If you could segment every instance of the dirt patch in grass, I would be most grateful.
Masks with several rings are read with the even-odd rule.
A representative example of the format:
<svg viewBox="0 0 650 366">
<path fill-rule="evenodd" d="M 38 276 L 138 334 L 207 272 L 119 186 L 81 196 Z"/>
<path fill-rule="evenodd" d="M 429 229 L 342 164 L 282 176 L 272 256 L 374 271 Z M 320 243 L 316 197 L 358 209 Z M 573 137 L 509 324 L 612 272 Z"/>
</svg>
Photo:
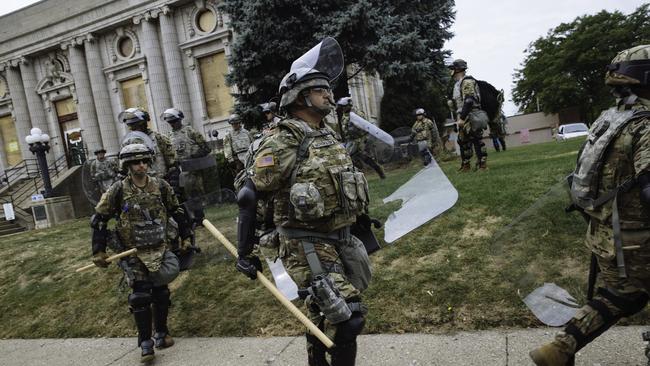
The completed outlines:
<svg viewBox="0 0 650 366">
<path fill-rule="evenodd" d="M 461 234 L 461 239 L 482 239 L 491 237 L 496 230 L 501 227 L 501 223 L 503 222 L 503 218 L 495 216 L 488 215 L 481 220 L 469 220 L 466 224 Z"/>
</svg>

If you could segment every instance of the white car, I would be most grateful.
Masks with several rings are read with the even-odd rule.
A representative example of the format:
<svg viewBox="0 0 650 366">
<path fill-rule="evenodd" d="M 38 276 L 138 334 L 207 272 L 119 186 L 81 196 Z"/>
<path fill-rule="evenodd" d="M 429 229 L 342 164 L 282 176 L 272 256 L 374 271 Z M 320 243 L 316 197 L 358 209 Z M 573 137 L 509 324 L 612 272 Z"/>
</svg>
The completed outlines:
<svg viewBox="0 0 650 366">
<path fill-rule="evenodd" d="M 558 141 L 564 141 L 573 138 L 587 136 L 588 134 L 588 127 L 583 123 L 570 123 L 572 124 L 567 124 L 559 126 L 558 132 L 556 137 Z"/>
</svg>

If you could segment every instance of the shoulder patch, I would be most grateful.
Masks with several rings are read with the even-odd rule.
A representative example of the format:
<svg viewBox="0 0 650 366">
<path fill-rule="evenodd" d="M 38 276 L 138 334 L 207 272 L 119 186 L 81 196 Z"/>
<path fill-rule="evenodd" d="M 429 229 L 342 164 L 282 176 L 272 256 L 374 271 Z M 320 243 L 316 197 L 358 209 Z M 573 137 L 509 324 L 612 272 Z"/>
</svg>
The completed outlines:
<svg viewBox="0 0 650 366">
<path fill-rule="evenodd" d="M 265 155 L 257 158 L 255 163 L 256 167 L 260 168 L 274 166 L 274 157 L 271 155 Z"/>
</svg>

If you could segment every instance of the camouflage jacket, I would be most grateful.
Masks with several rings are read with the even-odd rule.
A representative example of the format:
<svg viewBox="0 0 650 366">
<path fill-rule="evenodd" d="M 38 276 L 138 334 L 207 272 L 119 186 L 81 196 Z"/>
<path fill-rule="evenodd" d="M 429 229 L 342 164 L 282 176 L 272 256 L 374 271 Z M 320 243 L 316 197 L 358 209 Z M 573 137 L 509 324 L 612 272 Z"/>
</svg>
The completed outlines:
<svg viewBox="0 0 650 366">
<path fill-rule="evenodd" d="M 416 120 L 412 127 L 412 135 L 414 135 L 415 141 L 428 141 L 432 144 L 436 140 L 432 133 L 437 133 L 437 128 L 434 122 L 426 117 L 421 120 Z"/>
<path fill-rule="evenodd" d="M 171 141 L 179 161 L 206 156 L 211 152 L 211 150 L 203 135 L 190 126 L 187 125 L 177 130 L 173 130 L 168 133 L 168 137 Z"/>
<path fill-rule="evenodd" d="M 124 180 L 115 183 L 103 195 L 95 208 L 95 212 L 105 217 L 116 218 L 115 230 L 122 246 L 127 249 L 138 248 L 137 255 L 151 271 L 157 270 L 168 243 L 167 232 L 170 218 L 179 208 L 179 204 L 170 185 L 164 180 L 149 176 L 146 186 L 141 189 L 132 183 L 131 179 L 128 175 Z"/>
<path fill-rule="evenodd" d="M 453 98 L 457 109 L 457 113 L 460 114 L 466 99 L 469 96 L 474 97 L 472 109 L 480 109 L 480 94 L 478 84 L 476 80 L 471 77 L 466 76 L 455 83 L 453 90 Z"/>
<path fill-rule="evenodd" d="M 273 197 L 274 213 L 274 222 L 276 226 L 286 228 L 296 228 L 321 232 L 330 232 L 349 225 L 356 221 L 356 216 L 366 210 L 368 201 L 368 187 L 363 173 L 356 171 L 346 150 L 334 137 L 331 130 L 322 124 L 320 129 L 312 129 L 302 120 L 291 118 L 280 122 L 275 133 L 263 140 L 253 159 L 253 166 L 248 172 L 258 191 L 270 193 Z M 302 158 L 297 155 L 302 145 L 307 153 Z"/>
<path fill-rule="evenodd" d="M 117 176 L 118 170 L 118 165 L 116 159 L 110 159 L 106 158 L 102 161 L 95 159 L 90 162 L 90 175 L 92 180 L 96 182 L 104 181 L 109 180 L 113 180 Z"/>
<path fill-rule="evenodd" d="M 245 156 L 249 146 L 253 139 L 249 132 L 245 128 L 241 127 L 239 131 L 232 130 L 225 136 L 223 141 L 224 151 L 224 156 L 228 162 L 232 162 L 236 157 L 245 164 Z"/>
<path fill-rule="evenodd" d="M 650 119 L 642 118 L 628 123 L 614 139 L 610 144 L 603 157 L 598 183 L 598 197 L 618 186 L 629 178 L 637 177 L 643 173 L 650 171 Z M 627 192 L 619 194 L 618 199 L 619 216 L 622 229 L 650 228 L 650 212 L 642 206 L 640 199 L 640 188 L 637 183 Z M 610 225 L 613 200 L 593 210 L 586 210 L 586 213 L 599 222 Z M 640 100 L 632 108 L 636 110 L 650 110 L 650 100 Z M 594 130 L 599 127 L 594 124 L 591 129 L 589 137 L 593 136 Z"/>
</svg>

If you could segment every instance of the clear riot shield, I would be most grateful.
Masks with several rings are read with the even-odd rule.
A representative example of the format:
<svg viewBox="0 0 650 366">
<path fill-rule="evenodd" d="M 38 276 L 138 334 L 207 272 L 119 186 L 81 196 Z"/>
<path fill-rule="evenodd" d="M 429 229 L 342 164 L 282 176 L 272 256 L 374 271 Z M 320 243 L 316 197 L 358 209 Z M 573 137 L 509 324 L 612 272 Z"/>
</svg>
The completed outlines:
<svg viewBox="0 0 650 366">
<path fill-rule="evenodd" d="M 81 170 L 81 176 L 83 192 L 90 203 L 93 207 L 97 205 L 102 194 L 103 193 L 99 185 L 93 178 L 91 174 L 91 165 L 95 160 L 86 160 L 83 164 Z"/>
<path fill-rule="evenodd" d="M 547 283 L 536 289 L 523 299 L 523 301 L 538 319 L 547 325 L 557 327 L 564 325 L 576 314 L 580 306 L 572 296 L 564 289 L 553 283 Z"/>
<path fill-rule="evenodd" d="M 368 135 L 392 147 L 394 144 L 394 140 L 392 136 L 377 126 L 366 120 L 355 113 L 350 111 L 350 122 L 354 124 L 358 128 L 368 133 Z"/>
<path fill-rule="evenodd" d="M 402 205 L 400 209 L 390 214 L 384 225 L 385 229 L 384 241 L 391 243 L 422 225 L 454 206 L 458 198 L 457 191 L 434 160 L 428 166 L 417 173 L 407 182 L 389 196 L 383 199 L 384 203 L 402 199 Z"/>
</svg>

